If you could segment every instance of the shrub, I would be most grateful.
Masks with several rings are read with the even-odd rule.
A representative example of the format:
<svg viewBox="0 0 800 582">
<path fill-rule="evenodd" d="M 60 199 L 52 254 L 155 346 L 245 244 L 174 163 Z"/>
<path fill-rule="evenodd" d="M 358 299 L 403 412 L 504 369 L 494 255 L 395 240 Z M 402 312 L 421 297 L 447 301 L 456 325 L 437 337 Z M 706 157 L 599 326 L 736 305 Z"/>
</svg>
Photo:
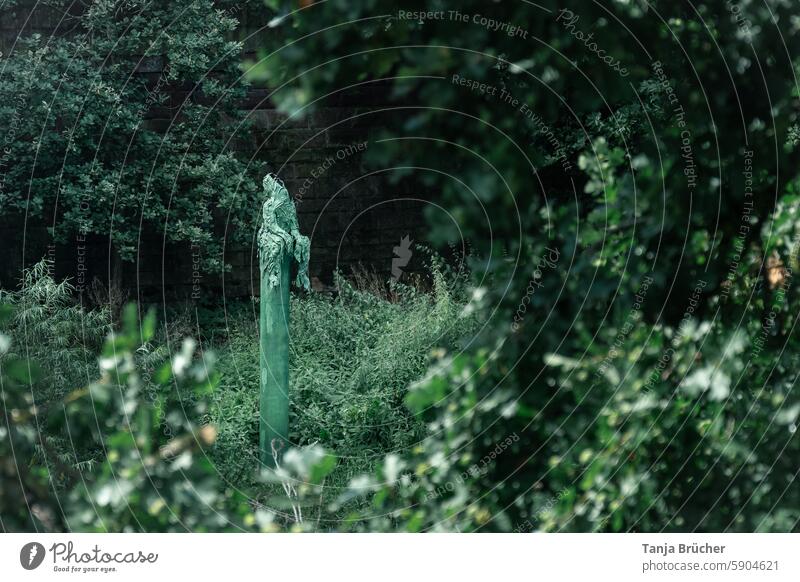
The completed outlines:
<svg viewBox="0 0 800 582">
<path fill-rule="evenodd" d="M 254 177 L 264 172 L 260 165 L 243 163 L 230 147 L 232 134 L 246 140 L 249 129 L 237 107 L 246 90 L 238 69 L 242 44 L 229 39 L 238 24 L 229 2 L 212 0 L 161 2 L 135 0 L 94 2 L 77 12 L 70 2 L 51 2 L 64 10 L 66 30 L 59 30 L 48 40 L 36 34 L 21 38 L 12 52 L 3 56 L 0 80 L 0 127 L 14 128 L 4 146 L 3 179 L 0 183 L 0 207 L 5 215 L 25 214 L 25 219 L 40 218 L 50 225 L 57 242 L 86 240 L 94 235 L 108 237 L 114 253 L 115 277 L 119 275 L 118 259 L 134 262 L 141 243 L 140 231 L 159 234 L 170 244 L 194 245 L 201 250 L 200 267 L 206 270 L 222 269 L 222 244 L 214 229 L 225 216 L 230 240 L 249 241 L 261 194 Z M 155 63 L 160 65 L 157 78 L 145 71 Z M 189 94 L 176 105 L 174 99 L 184 88 Z M 166 129 L 150 118 L 166 118 Z M 0 13 L 14 9 L 2 6 Z"/>
</svg>

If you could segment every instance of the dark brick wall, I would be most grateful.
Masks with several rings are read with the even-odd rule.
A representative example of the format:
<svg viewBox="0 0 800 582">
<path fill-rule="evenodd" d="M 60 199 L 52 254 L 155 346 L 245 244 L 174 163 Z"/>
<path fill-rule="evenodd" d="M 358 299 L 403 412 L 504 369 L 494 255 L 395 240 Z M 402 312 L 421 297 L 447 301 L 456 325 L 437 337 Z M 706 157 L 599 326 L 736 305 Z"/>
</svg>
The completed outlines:
<svg viewBox="0 0 800 582">
<path fill-rule="evenodd" d="M 416 200 L 418 193 L 398 190 L 384 174 L 366 175 L 363 166 L 363 152 L 378 146 L 374 140 L 382 124 L 380 109 L 385 104 L 384 89 L 378 83 L 339 93 L 304 118 L 287 119 L 269 100 L 267 88 L 252 88 L 242 106 L 257 124 L 252 143 L 235 143 L 243 155 L 262 160 L 283 179 L 291 194 L 296 197 L 301 230 L 312 238 L 311 276 L 329 284 L 336 268 L 345 272 L 362 266 L 387 277 L 391 274 L 393 249 L 405 235 L 419 242 L 423 239 L 422 203 Z M 226 248 L 226 258 L 233 268 L 221 275 L 196 274 L 194 257 L 203 249 L 164 247 L 160 232 L 143 238 L 137 264 L 122 263 L 122 285 L 134 299 L 181 298 L 223 294 L 230 297 L 258 294 L 257 256 L 254 248 Z M 45 225 L 18 216 L 0 221 L 0 285 L 7 287 L 18 278 L 22 264 L 30 264 L 47 254 L 56 260 L 56 273 L 88 287 L 95 277 L 107 285 L 114 267 L 108 255 L 108 239 L 97 238 L 53 247 Z M 38 32 L 47 38 L 56 30 L 63 15 L 40 8 L 34 9 L 18 7 L 15 18 L 0 18 L 0 50 L 8 55 L 17 35 Z M 255 33 L 246 44 L 248 54 L 258 46 L 264 13 L 256 9 L 235 14 L 243 22 L 242 35 Z M 157 77 L 163 63 L 153 58 L 141 68 L 140 74 Z M 148 122 L 154 126 L 167 125 L 166 114 L 153 110 Z M 183 96 L 177 91 L 172 104 L 179 104 Z M 20 232 L 22 223 L 27 228 L 24 242 Z"/>
</svg>

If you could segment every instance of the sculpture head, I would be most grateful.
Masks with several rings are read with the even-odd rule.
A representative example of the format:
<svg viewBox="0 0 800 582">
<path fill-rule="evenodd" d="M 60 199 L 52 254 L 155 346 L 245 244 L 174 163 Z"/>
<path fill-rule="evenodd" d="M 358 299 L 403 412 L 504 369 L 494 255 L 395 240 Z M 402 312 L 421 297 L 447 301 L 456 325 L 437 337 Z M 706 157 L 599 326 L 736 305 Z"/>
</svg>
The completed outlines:
<svg viewBox="0 0 800 582">
<path fill-rule="evenodd" d="M 267 200 L 278 197 L 283 193 L 288 198 L 288 193 L 282 181 L 278 177 L 273 174 L 268 174 L 263 178 L 262 185 L 263 191 Z"/>
<path fill-rule="evenodd" d="M 286 252 L 291 254 L 299 266 L 296 284 L 305 289 L 309 289 L 308 272 L 308 263 L 310 252 L 310 240 L 299 233 L 295 207 L 283 182 L 273 174 L 267 174 L 263 179 L 264 202 L 262 208 L 262 223 L 259 233 L 259 252 L 261 259 L 261 271 L 267 274 L 267 287 L 275 287 L 279 279 L 280 262 L 274 258 Z"/>
</svg>

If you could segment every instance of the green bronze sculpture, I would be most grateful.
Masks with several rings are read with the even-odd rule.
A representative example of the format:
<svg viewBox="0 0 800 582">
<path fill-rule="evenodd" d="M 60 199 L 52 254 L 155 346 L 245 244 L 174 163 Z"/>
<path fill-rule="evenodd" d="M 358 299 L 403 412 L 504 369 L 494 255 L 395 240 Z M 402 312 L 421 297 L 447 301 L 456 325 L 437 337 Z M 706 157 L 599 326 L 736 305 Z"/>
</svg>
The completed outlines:
<svg viewBox="0 0 800 582">
<path fill-rule="evenodd" d="M 263 464 L 274 467 L 282 451 L 288 443 L 289 381 L 289 295 L 291 260 L 297 261 L 298 269 L 295 284 L 304 289 L 309 289 L 308 266 L 310 250 L 310 240 L 300 233 L 294 204 L 284 184 L 276 177 L 270 174 L 262 180 L 265 199 L 262 210 L 262 223 L 258 236 L 260 276 L 260 457 Z"/>
</svg>

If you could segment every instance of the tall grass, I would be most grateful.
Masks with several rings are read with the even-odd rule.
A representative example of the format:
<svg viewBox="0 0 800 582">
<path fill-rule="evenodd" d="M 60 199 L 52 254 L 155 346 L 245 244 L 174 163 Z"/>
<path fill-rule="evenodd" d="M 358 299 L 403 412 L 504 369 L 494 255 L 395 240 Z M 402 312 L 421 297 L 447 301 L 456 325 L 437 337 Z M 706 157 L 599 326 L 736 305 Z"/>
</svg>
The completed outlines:
<svg viewBox="0 0 800 582">
<path fill-rule="evenodd" d="M 40 384 L 44 387 L 44 392 L 35 395 L 40 403 L 44 403 L 62 396 L 68 391 L 86 384 L 96 373 L 96 355 L 111 326 L 109 310 L 103 307 L 88 311 L 75 301 L 75 289 L 68 280 L 57 283 L 51 276 L 52 263 L 43 259 L 31 268 L 24 271 L 19 289 L 15 291 L 0 291 L 0 302 L 14 304 L 13 318 L 7 331 L 11 336 L 13 353 L 8 356 L 28 358 L 38 362 L 42 375 Z"/>
<path fill-rule="evenodd" d="M 339 464 L 328 485 L 333 489 L 369 469 L 388 452 L 410 448 L 424 436 L 424 425 L 402 404 L 408 384 L 422 377 L 434 348 L 454 348 L 477 327 L 475 318 L 462 315 L 466 289 L 461 278 L 445 276 L 440 265 L 434 265 L 430 288 L 392 284 L 383 291 L 368 278 L 358 277 L 355 284 L 337 276 L 337 297 L 314 293 L 292 298 L 290 339 L 290 439 L 294 445 L 320 444 L 339 457 Z M 253 310 L 247 315 L 243 310 L 230 321 L 227 342 L 218 346 L 222 382 L 215 395 L 211 415 L 220 432 L 213 458 L 222 476 L 234 483 L 250 485 L 257 457 L 259 379 L 257 325 Z"/>
</svg>

